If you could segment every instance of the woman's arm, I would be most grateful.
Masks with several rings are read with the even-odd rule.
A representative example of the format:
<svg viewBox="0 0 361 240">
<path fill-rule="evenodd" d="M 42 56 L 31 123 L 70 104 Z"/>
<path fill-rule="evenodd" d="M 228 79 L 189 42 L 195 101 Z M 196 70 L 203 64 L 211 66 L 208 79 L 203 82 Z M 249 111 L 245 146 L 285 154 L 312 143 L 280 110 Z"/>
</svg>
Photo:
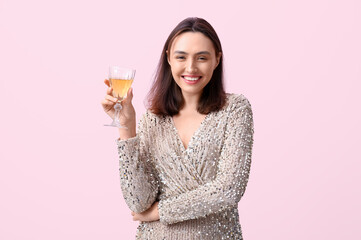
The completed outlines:
<svg viewBox="0 0 361 240">
<path fill-rule="evenodd" d="M 229 116 L 226 129 L 226 136 L 219 160 L 217 174 L 215 179 L 188 192 L 160 201 L 158 205 L 160 219 L 161 223 L 170 224 L 186 220 L 204 217 L 210 214 L 219 212 L 231 207 L 237 206 L 237 205 L 244 193 L 248 180 L 250 169 L 253 140 L 253 116 L 251 106 L 246 98 L 234 104 Z"/>
<path fill-rule="evenodd" d="M 148 113 L 146 113 L 140 121 L 137 135 L 135 137 L 124 140 L 117 139 L 118 148 L 120 180 L 123 196 L 128 206 L 133 212 L 139 213 L 149 209 L 156 199 L 158 192 L 158 182 L 154 172 L 149 154 L 149 134 L 147 126 L 147 119 Z"/>
</svg>

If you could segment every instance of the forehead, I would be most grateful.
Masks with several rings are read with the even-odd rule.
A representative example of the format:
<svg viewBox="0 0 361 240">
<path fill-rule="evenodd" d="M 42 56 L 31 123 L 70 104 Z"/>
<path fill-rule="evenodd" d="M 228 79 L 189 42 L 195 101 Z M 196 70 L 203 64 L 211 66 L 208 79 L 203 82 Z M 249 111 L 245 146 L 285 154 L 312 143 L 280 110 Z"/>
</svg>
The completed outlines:
<svg viewBox="0 0 361 240">
<path fill-rule="evenodd" d="M 203 34 L 199 32 L 186 32 L 177 36 L 174 40 L 171 46 L 171 52 L 178 51 L 183 51 L 188 53 L 204 51 L 208 51 L 212 53 L 215 51 L 212 41 L 207 37 Z"/>
</svg>

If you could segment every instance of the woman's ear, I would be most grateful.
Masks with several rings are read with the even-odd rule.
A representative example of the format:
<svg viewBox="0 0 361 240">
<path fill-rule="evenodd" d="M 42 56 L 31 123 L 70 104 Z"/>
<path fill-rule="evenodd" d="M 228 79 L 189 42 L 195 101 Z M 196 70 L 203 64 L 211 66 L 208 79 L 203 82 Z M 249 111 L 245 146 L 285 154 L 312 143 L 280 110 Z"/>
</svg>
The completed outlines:
<svg viewBox="0 0 361 240">
<path fill-rule="evenodd" d="M 166 50 L 167 59 L 169 66 L 170 64 L 170 59 L 169 52 L 170 51 Z"/>
<path fill-rule="evenodd" d="M 216 57 L 216 61 L 217 61 L 215 66 L 214 69 L 217 67 L 220 61 L 222 55 L 222 51 L 221 53 L 220 51 Z"/>
</svg>

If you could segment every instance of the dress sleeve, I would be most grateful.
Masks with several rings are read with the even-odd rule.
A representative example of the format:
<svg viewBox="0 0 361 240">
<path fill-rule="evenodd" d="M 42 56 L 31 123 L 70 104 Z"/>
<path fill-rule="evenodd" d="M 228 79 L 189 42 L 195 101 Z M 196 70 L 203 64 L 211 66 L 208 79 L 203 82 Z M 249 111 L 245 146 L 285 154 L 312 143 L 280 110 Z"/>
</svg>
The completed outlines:
<svg viewBox="0 0 361 240">
<path fill-rule="evenodd" d="M 168 198 L 160 201 L 158 205 L 160 221 L 165 224 L 170 224 L 196 218 L 204 217 L 210 214 L 220 212 L 231 207 L 237 206 L 245 191 L 249 176 L 253 143 L 253 136 L 254 130 L 252 109 L 247 99 L 243 99 L 233 104 L 230 111 L 226 128 L 224 144 L 221 149 L 217 172 L 215 179 L 202 185 L 192 190 L 173 197 Z"/>
<path fill-rule="evenodd" d="M 158 192 L 158 183 L 151 160 L 149 149 L 149 134 L 147 126 L 147 112 L 140 121 L 138 127 L 138 132 L 135 137 L 125 140 L 117 140 L 119 160 L 120 183 L 124 199 L 131 211 L 138 213 L 142 212 L 150 208 L 156 199 Z"/>
</svg>

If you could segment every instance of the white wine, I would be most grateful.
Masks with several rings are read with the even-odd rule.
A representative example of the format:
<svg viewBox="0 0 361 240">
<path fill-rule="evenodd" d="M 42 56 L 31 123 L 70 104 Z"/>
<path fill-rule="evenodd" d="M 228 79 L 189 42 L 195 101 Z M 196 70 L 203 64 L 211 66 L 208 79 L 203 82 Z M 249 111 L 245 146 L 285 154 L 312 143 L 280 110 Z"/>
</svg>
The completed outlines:
<svg viewBox="0 0 361 240">
<path fill-rule="evenodd" d="M 112 88 L 112 95 L 118 99 L 117 103 L 114 106 L 114 114 L 112 118 L 113 120 L 111 124 L 104 125 L 107 126 L 111 126 L 121 128 L 126 128 L 128 127 L 122 125 L 120 121 L 121 115 L 120 113 L 122 108 L 121 101 L 125 98 L 127 93 L 133 82 L 134 76 L 135 78 L 135 72 L 137 72 L 133 69 L 124 68 L 117 66 L 110 66 L 109 69 L 109 73 L 108 77 L 110 84 Z"/>
<path fill-rule="evenodd" d="M 117 100 L 121 100 L 124 98 L 130 87 L 132 85 L 133 79 L 128 79 L 130 80 L 124 79 L 110 79 L 111 86 L 113 89 L 113 96 L 117 98 L 119 99 Z"/>
</svg>

